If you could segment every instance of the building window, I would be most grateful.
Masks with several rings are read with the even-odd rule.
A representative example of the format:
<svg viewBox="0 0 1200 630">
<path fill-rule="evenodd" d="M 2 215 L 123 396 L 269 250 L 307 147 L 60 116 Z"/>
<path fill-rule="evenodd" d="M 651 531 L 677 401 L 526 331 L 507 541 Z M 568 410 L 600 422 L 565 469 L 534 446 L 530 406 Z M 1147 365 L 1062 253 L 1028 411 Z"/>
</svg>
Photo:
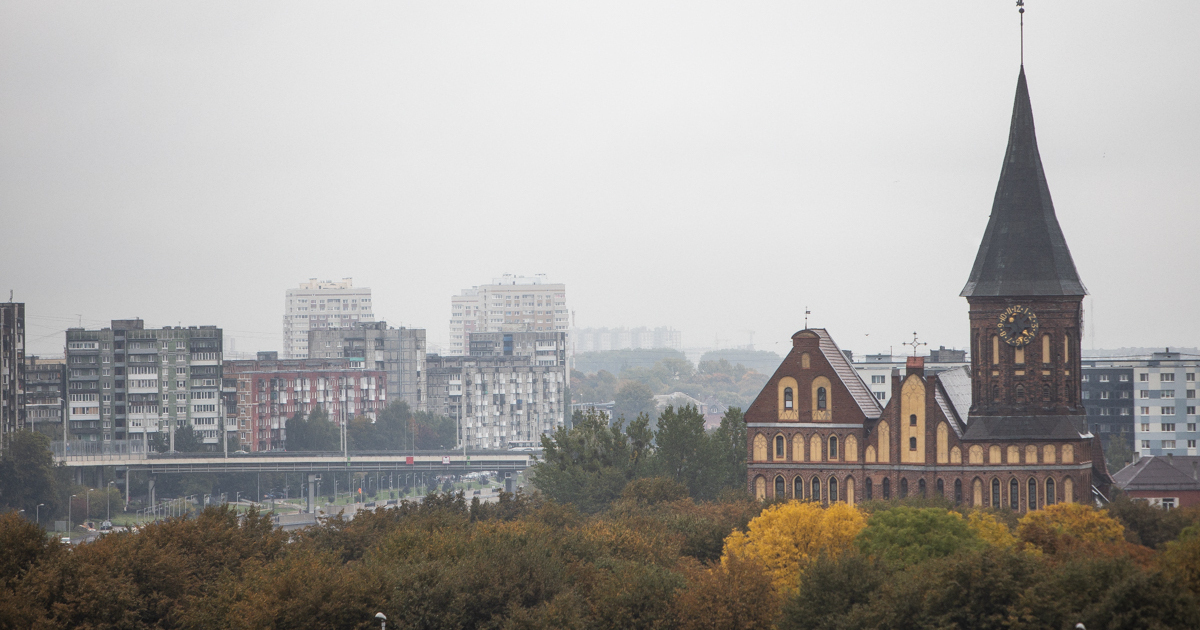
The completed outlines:
<svg viewBox="0 0 1200 630">
<path fill-rule="evenodd" d="M 803 499 L 804 495 L 804 490 L 802 477 L 796 476 L 793 481 L 793 494 L 794 498 L 798 500 Z"/>
<path fill-rule="evenodd" d="M 1176 440 L 1162 440 L 1162 449 L 1176 449 Z"/>
<path fill-rule="evenodd" d="M 940 478 L 935 481 L 935 491 L 938 497 L 944 497 L 944 481 Z"/>
<path fill-rule="evenodd" d="M 823 410 L 827 408 L 827 393 L 825 387 L 818 387 L 817 392 L 817 410 Z"/>
<path fill-rule="evenodd" d="M 872 375 L 871 380 L 872 384 L 882 384 L 886 382 L 886 377 L 883 375 Z"/>
<path fill-rule="evenodd" d="M 835 478 L 831 477 L 828 483 L 828 490 L 829 502 L 832 503 L 838 501 L 838 483 Z"/>
<path fill-rule="evenodd" d="M 830 460 L 837 459 L 838 455 L 838 438 L 835 436 L 831 436 L 829 439 L 829 454 L 828 456 Z"/>
<path fill-rule="evenodd" d="M 1027 504 L 1029 510 L 1036 510 L 1038 505 L 1037 500 L 1037 484 L 1035 478 L 1029 478 L 1027 486 Z"/>
<path fill-rule="evenodd" d="M 1109 399 L 1110 397 L 1110 392 L 1106 391 L 1102 391 L 1101 393 L 1100 391 L 1100 399 L 1105 400 Z"/>
<path fill-rule="evenodd" d="M 1130 380 L 1129 375 L 1127 374 L 1121 374 L 1119 377 L 1119 381 L 1122 382 L 1129 382 Z"/>
<path fill-rule="evenodd" d="M 775 479 L 775 498 L 781 498 L 785 496 L 785 482 L 783 476 L 777 476 Z"/>
<path fill-rule="evenodd" d="M 813 477 L 811 484 L 811 490 L 810 499 L 814 501 L 821 501 L 821 490 L 820 481 L 818 477 Z"/>
<path fill-rule="evenodd" d="M 793 409 L 794 404 L 793 391 L 792 387 L 787 387 L 784 391 L 784 408 L 788 410 Z"/>
<path fill-rule="evenodd" d="M 1175 415 L 1175 407 L 1160 407 L 1161 415 Z"/>
<path fill-rule="evenodd" d="M 874 392 L 875 395 L 877 399 L 883 401 L 886 397 L 886 392 Z"/>
<path fill-rule="evenodd" d="M 1139 376 L 1139 381 L 1142 382 L 1148 382 L 1149 380 L 1149 374 L 1147 373 L 1140 373 Z"/>
<path fill-rule="evenodd" d="M 1046 479 L 1046 488 L 1045 499 L 1047 507 L 1056 503 L 1055 484 L 1053 479 Z"/>
<path fill-rule="evenodd" d="M 1187 448 L 1192 449 L 1196 448 L 1196 444 L 1197 440 L 1193 439 L 1189 439 L 1191 440 L 1187 440 Z"/>
<path fill-rule="evenodd" d="M 1175 382 L 1175 373 L 1160 373 L 1160 382 Z"/>
<path fill-rule="evenodd" d="M 1001 506 L 1001 502 L 1000 491 L 1001 487 L 999 479 L 994 478 L 991 483 L 991 507 L 998 510 Z"/>
<path fill-rule="evenodd" d="M 899 498 L 903 499 L 908 496 L 908 482 L 906 478 L 901 478 L 899 484 Z"/>
<path fill-rule="evenodd" d="M 1051 402 L 1051 389 L 1049 384 L 1043 384 L 1042 397 L 1043 402 Z M 1106 391 L 1102 397 L 1107 398 L 1107 393 Z"/>
<path fill-rule="evenodd" d="M 992 385 L 992 402 L 1000 402 L 1000 390 L 999 385 Z"/>
<path fill-rule="evenodd" d="M 775 460 L 781 460 L 785 459 L 785 441 L 784 437 L 780 435 L 775 438 Z"/>
<path fill-rule="evenodd" d="M 890 483 L 890 478 L 885 478 L 882 482 L 882 492 L 884 500 L 888 500 L 891 498 Z"/>
<path fill-rule="evenodd" d="M 1099 382 L 1106 382 L 1104 383 L 1110 382 L 1110 378 L 1108 374 L 1103 374 L 1099 375 Z"/>
<path fill-rule="evenodd" d="M 1188 423 L 1187 426 L 1187 431 L 1190 432 L 1195 432 L 1197 429 L 1197 424 L 1195 423 Z"/>
<path fill-rule="evenodd" d="M 917 448 L 917 437 L 909 437 L 909 450 L 914 452 Z"/>
<path fill-rule="evenodd" d="M 1141 443 L 1141 448 L 1145 449 L 1149 449 L 1150 447 L 1150 441 L 1148 440 L 1142 440 Z"/>
<path fill-rule="evenodd" d="M 1016 511 L 1020 509 L 1019 492 L 1019 482 L 1014 478 L 1010 481 L 1009 488 L 1010 499 L 1009 504 L 1011 510 Z"/>
<path fill-rule="evenodd" d="M 963 499 L 962 493 L 963 495 L 962 480 L 957 478 L 954 483 L 954 500 L 956 504 L 961 504 Z"/>
<path fill-rule="evenodd" d="M 1140 407 L 1140 414 L 1145 415 L 1149 415 L 1150 413 L 1150 407 L 1146 406 L 1142 406 L 1144 407 Z"/>
<path fill-rule="evenodd" d="M 917 426 L 917 417 L 915 414 L 911 414 L 909 420 L 909 426 Z"/>
<path fill-rule="evenodd" d="M 924 479 L 918 479 L 918 493 L 921 498 L 926 498 L 926 483 Z"/>
<path fill-rule="evenodd" d="M 867 500 L 873 500 L 873 480 L 868 476 L 865 481 L 865 494 Z"/>
<path fill-rule="evenodd" d="M 1166 432 L 1173 432 L 1176 430 L 1175 423 L 1161 423 L 1161 431 Z"/>
<path fill-rule="evenodd" d="M 1018 384 L 1015 389 L 1016 403 L 1022 403 L 1026 402 L 1025 389 L 1023 384 Z"/>
</svg>

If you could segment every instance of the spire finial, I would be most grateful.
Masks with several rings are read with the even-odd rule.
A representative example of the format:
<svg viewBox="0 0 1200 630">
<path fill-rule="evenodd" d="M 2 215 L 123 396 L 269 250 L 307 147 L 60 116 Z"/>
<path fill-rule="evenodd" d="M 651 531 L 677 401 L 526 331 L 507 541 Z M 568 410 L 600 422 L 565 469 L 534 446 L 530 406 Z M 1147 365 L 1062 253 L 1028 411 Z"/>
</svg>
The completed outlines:
<svg viewBox="0 0 1200 630">
<path fill-rule="evenodd" d="M 1019 9 L 1020 23 L 1020 63 L 1023 68 L 1023 44 L 1024 40 L 1023 35 L 1023 15 L 1025 11 L 1024 6 L 1024 0 L 1016 0 L 1016 5 Z"/>
<path fill-rule="evenodd" d="M 912 346 L 913 355 L 915 358 L 917 351 L 918 347 L 927 345 L 927 343 L 918 341 L 918 337 L 917 332 L 913 332 L 914 337 L 912 342 L 907 342 L 901 345 Z"/>
<path fill-rule="evenodd" d="M 806 305 L 805 310 L 805 330 L 809 329 L 808 328 L 808 317 L 811 313 L 811 312 Z"/>
</svg>

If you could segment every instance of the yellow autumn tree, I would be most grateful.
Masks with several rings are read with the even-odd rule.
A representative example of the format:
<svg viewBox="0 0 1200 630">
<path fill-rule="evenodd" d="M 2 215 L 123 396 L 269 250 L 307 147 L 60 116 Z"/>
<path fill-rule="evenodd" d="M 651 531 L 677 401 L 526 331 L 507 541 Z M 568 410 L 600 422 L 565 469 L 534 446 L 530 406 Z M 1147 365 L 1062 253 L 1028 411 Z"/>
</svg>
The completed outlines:
<svg viewBox="0 0 1200 630">
<path fill-rule="evenodd" d="M 1124 527 L 1104 510 L 1098 510 L 1089 505 L 1076 503 L 1062 503 L 1028 513 L 1020 519 L 1016 533 L 1020 539 L 1050 554 L 1079 549 L 1089 550 L 1118 549 L 1124 550 Z"/>
<path fill-rule="evenodd" d="M 977 537 L 994 547 L 1010 548 L 1015 546 L 1018 541 L 1005 524 L 997 519 L 994 515 L 978 510 L 974 510 L 968 514 L 967 523 L 970 530 L 974 532 Z"/>
<path fill-rule="evenodd" d="M 727 564 L 732 557 L 749 559 L 758 563 L 771 575 L 774 587 L 781 595 L 797 592 L 799 574 L 805 562 L 823 553 L 834 557 L 851 547 L 857 534 L 865 525 L 865 518 L 858 509 L 844 503 L 837 503 L 825 508 L 816 503 L 791 501 L 766 508 L 760 515 L 749 522 L 747 532 L 736 530 L 725 539 L 722 562 Z"/>
</svg>

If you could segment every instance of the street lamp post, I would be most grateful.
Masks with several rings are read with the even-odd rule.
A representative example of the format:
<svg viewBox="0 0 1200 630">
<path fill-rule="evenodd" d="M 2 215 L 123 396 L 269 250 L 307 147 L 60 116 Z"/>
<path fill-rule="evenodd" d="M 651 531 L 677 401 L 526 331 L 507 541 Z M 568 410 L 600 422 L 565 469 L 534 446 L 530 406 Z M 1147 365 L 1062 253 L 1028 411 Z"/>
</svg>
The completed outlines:
<svg viewBox="0 0 1200 630">
<path fill-rule="evenodd" d="M 71 495 L 68 504 L 68 536 L 73 527 L 72 522 L 73 520 L 72 515 L 73 499 L 78 495 Z"/>
<path fill-rule="evenodd" d="M 381 625 L 381 630 L 386 630 L 386 623 L 387 619 L 383 612 L 379 612 L 375 615 L 375 619 L 379 621 Z"/>
<path fill-rule="evenodd" d="M 35 509 L 35 523 L 40 525 L 40 507 L 42 507 L 46 504 L 40 502 Z"/>
<path fill-rule="evenodd" d="M 107 507 L 106 520 L 111 520 L 111 490 L 113 487 L 115 482 L 110 480 L 106 493 L 106 499 Z"/>
</svg>

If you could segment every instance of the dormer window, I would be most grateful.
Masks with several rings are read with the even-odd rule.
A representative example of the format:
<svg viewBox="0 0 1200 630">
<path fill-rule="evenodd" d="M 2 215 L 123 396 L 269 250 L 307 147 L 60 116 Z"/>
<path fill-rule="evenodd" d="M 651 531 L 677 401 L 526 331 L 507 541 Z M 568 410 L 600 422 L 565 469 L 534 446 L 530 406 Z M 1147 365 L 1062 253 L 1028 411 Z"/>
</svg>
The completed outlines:
<svg viewBox="0 0 1200 630">
<path fill-rule="evenodd" d="M 789 410 L 793 409 L 794 405 L 794 395 L 792 387 L 787 387 L 784 391 L 784 409 Z"/>
</svg>

